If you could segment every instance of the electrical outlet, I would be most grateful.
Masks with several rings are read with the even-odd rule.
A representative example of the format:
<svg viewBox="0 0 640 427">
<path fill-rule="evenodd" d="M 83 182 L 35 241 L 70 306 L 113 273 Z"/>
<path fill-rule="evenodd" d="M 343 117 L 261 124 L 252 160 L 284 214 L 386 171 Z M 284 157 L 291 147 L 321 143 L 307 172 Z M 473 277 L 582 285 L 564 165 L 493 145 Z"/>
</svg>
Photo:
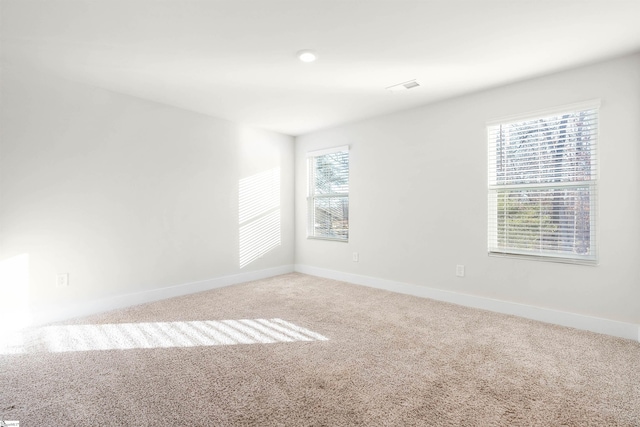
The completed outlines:
<svg viewBox="0 0 640 427">
<path fill-rule="evenodd" d="M 69 285 L 69 277 L 68 273 L 60 273 L 56 275 L 56 286 L 57 288 L 68 287 Z"/>
<path fill-rule="evenodd" d="M 465 275 L 465 269 L 464 265 L 456 265 L 456 276 L 460 277 L 464 277 Z"/>
<path fill-rule="evenodd" d="M 359 256 L 358 252 L 353 252 L 352 257 L 352 261 L 355 262 L 359 262 Z"/>
</svg>

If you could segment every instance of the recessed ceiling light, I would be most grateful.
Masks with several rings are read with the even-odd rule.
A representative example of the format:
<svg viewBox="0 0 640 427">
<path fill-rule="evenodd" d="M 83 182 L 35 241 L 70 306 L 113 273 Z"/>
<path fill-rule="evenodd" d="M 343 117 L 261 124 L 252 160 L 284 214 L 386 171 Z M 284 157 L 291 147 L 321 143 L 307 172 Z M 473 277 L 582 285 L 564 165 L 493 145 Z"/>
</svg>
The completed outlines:
<svg viewBox="0 0 640 427">
<path fill-rule="evenodd" d="M 306 49 L 305 50 L 301 50 L 297 52 L 297 57 L 298 57 L 300 61 L 308 63 L 310 62 L 314 62 L 317 58 L 317 56 L 314 51 Z"/>
</svg>

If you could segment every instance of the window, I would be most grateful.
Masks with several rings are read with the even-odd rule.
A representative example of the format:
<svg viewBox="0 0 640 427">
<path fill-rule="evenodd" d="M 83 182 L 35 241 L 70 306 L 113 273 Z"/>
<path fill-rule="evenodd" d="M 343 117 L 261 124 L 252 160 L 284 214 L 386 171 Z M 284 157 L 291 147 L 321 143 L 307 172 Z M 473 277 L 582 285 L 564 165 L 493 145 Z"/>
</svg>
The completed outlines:
<svg viewBox="0 0 640 427">
<path fill-rule="evenodd" d="M 308 197 L 308 237 L 344 241 L 348 241 L 349 217 L 349 155 L 348 146 L 311 152 L 307 153 L 308 161 L 308 176 L 309 180 Z"/>
<path fill-rule="evenodd" d="M 511 119 L 488 125 L 489 152 L 488 159 L 488 247 L 489 253 L 577 263 L 595 264 L 597 260 L 596 233 L 598 104 L 593 102 L 524 118 Z"/>
</svg>

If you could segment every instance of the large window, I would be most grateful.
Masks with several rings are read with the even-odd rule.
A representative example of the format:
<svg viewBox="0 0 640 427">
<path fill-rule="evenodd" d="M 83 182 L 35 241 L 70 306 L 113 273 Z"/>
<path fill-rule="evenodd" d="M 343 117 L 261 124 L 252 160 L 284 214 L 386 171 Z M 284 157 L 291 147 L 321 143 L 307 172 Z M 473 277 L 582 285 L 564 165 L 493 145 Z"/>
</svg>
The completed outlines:
<svg viewBox="0 0 640 427">
<path fill-rule="evenodd" d="M 348 146 L 311 152 L 307 153 L 308 161 L 308 237 L 344 241 L 348 241 L 349 219 L 349 155 Z"/>
<path fill-rule="evenodd" d="M 489 149 L 488 162 L 488 249 L 490 254 L 500 254 L 550 260 L 593 264 L 597 262 L 596 232 L 598 104 L 593 102 L 530 117 L 503 120 L 488 126 Z"/>
</svg>

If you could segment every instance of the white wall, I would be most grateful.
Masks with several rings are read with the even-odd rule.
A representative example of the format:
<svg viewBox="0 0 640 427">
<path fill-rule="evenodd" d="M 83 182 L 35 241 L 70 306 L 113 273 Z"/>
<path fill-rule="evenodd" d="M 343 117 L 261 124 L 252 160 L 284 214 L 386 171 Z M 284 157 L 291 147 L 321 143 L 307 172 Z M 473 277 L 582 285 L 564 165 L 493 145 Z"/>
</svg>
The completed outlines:
<svg viewBox="0 0 640 427">
<path fill-rule="evenodd" d="M 230 122 L 60 79 L 50 74 L 5 64 L 2 79 L 2 143 L 0 151 L 0 222 L 2 243 L 0 261 L 27 255 L 29 292 L 32 305 L 36 312 L 60 305 L 75 304 L 204 280 L 285 266 L 293 267 L 293 192 L 294 142 L 292 137 L 243 127 Z M 240 268 L 239 182 L 252 177 L 268 177 L 253 182 L 261 195 L 269 194 L 268 206 L 257 202 L 254 218 L 246 217 L 246 224 L 266 213 L 281 219 L 268 230 L 271 240 L 267 253 Z M 69 272 L 70 287 L 60 289 L 55 287 L 56 273 Z M 257 237 L 244 245 L 256 245 L 265 227 L 252 229 Z"/>
<path fill-rule="evenodd" d="M 294 263 L 397 282 L 450 291 L 640 324 L 640 192 L 640 55 L 635 55 L 499 88 L 416 109 L 299 137 L 295 149 L 295 234 L 294 229 L 294 146 L 292 137 L 247 128 L 229 122 L 56 78 L 52 75 L 6 64 L 2 75 L 0 169 L 0 262 L 18 259 L 13 265 L 28 263 L 29 294 L 35 311 L 63 304 L 80 303 L 183 284 L 287 266 Z M 486 120 L 597 98 L 602 100 L 600 128 L 600 266 L 592 267 L 495 258 L 486 256 Z M 348 144 L 351 148 L 351 218 L 350 243 L 306 240 L 306 151 Z M 259 193 L 280 194 L 276 208 L 267 202 L 267 213 L 280 212 L 280 245 L 240 268 L 240 182 L 256 183 Z M 71 286 L 61 289 L 54 287 L 55 273 L 69 272 Z M 466 278 L 455 278 L 455 264 L 466 265 Z M 279 169 L 279 192 L 269 187 Z M 352 263 L 350 254 L 360 252 L 360 262 Z"/>
<path fill-rule="evenodd" d="M 640 191 L 640 55 L 634 55 L 454 99 L 428 106 L 298 137 L 296 143 L 296 264 L 507 301 L 636 324 L 640 323 Z M 492 119 L 600 98 L 600 181 L 599 242 L 600 264 L 595 267 L 488 257 L 487 252 L 487 160 L 486 122 Z M 307 151 L 340 145 L 350 145 L 350 241 L 344 243 L 306 239 L 306 172 L 305 155 Z M 455 276 L 455 264 L 466 265 L 466 277 Z M 351 252 L 360 252 L 360 262 L 352 262 Z"/>
</svg>

